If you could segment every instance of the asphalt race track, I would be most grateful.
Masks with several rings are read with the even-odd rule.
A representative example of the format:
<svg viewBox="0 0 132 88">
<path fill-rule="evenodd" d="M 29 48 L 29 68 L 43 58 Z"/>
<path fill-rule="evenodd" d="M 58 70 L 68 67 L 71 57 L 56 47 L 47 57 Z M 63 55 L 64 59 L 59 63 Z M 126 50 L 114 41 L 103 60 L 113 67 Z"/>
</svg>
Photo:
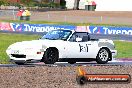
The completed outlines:
<svg viewBox="0 0 132 88">
<path fill-rule="evenodd" d="M 59 67 L 74 66 L 119 66 L 132 65 L 132 59 L 117 59 L 119 60 L 114 59 L 113 61 L 110 61 L 106 64 L 97 64 L 95 61 L 91 62 L 78 62 L 75 64 L 70 64 L 66 62 L 58 62 L 54 64 L 44 64 L 43 62 L 37 63 L 28 63 L 24 65 L 10 64 L 0 64 L 0 67 L 28 67 L 43 66 L 55 67 Z"/>
</svg>

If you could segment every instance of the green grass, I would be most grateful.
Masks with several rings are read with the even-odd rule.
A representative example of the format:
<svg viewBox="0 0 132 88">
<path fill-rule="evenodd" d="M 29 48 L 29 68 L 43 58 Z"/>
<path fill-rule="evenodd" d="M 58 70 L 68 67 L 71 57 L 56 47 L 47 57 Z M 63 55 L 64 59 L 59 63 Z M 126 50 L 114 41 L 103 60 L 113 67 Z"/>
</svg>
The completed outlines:
<svg viewBox="0 0 132 88">
<path fill-rule="evenodd" d="M 33 35 L 19 34 L 4 33 L 0 33 L 0 63 L 4 64 L 9 63 L 9 60 L 7 55 L 6 54 L 6 50 L 10 44 L 12 44 L 16 42 L 27 40 L 32 40 L 40 38 L 40 36 L 38 35 Z M 114 41 L 114 42 L 116 46 L 117 52 L 118 50 L 118 56 L 117 54 L 116 58 L 132 58 L 132 42 L 118 41 Z"/>
<path fill-rule="evenodd" d="M 128 27 L 132 27 L 132 25 L 128 25 L 124 24 L 125 25 L 121 24 L 102 24 L 88 23 L 76 23 L 62 22 L 57 22 L 43 21 L 27 21 L 13 20 L 1 20 L 1 22 L 8 22 L 19 23 L 23 23 L 36 24 L 52 24 L 65 25 L 69 25 L 82 26 L 90 26 L 88 25 L 93 26 L 107 26 L 105 27 L 110 26 L 115 26 Z"/>
<path fill-rule="evenodd" d="M 116 48 L 117 52 L 118 50 L 118 56 L 117 54 L 116 58 L 132 58 L 132 42 L 122 41 L 114 41 Z"/>
</svg>

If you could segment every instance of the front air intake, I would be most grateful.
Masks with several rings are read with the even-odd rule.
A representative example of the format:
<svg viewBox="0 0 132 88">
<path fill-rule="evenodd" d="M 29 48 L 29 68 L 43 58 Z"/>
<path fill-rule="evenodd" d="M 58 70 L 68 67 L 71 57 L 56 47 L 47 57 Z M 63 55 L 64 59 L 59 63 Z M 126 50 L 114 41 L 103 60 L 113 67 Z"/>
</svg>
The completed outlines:
<svg viewBox="0 0 132 88">
<path fill-rule="evenodd" d="M 12 57 L 19 58 L 26 58 L 26 55 L 22 55 L 16 54 L 12 54 L 11 53 Z"/>
</svg>

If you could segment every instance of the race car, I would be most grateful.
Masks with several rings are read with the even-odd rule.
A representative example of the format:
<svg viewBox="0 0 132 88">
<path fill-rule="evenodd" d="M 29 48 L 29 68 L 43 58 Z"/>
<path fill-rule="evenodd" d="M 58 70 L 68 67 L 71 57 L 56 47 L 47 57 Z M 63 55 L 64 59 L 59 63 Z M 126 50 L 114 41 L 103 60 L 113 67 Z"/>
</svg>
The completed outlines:
<svg viewBox="0 0 132 88">
<path fill-rule="evenodd" d="M 106 39 L 91 39 L 90 34 L 87 32 L 83 32 L 72 30 L 53 30 L 49 32 L 40 39 L 36 40 L 28 41 L 17 42 L 11 45 L 7 48 L 6 52 L 10 59 L 10 61 L 14 62 L 17 64 L 22 64 L 29 63 L 37 61 L 43 62 L 46 64 L 53 64 L 60 61 L 63 62 L 67 62 L 71 64 L 73 64 L 77 62 L 84 62 L 91 61 L 95 61 L 99 64 L 104 64 L 112 60 L 113 56 L 114 56 L 117 54 L 117 50 L 115 50 L 115 46 L 112 40 Z"/>
</svg>

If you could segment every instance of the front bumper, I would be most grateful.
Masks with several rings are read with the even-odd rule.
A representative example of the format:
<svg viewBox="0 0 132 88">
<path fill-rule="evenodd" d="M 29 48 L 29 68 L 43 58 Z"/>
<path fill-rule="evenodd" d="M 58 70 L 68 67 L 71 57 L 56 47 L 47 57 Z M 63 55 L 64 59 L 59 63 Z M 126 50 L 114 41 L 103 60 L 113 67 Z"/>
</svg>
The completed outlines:
<svg viewBox="0 0 132 88">
<path fill-rule="evenodd" d="M 31 60 L 41 60 L 43 56 L 43 54 L 36 54 L 32 55 L 18 54 L 8 54 L 9 58 L 12 60 L 22 60 L 26 61 Z"/>
<path fill-rule="evenodd" d="M 117 55 L 117 50 L 111 50 L 112 56 L 113 57 Z"/>
<path fill-rule="evenodd" d="M 27 61 L 23 60 L 16 60 L 10 59 L 10 62 L 15 63 L 13 62 L 22 63 L 36 63 L 42 61 L 40 60 L 25 60 Z"/>
<path fill-rule="evenodd" d="M 6 52 L 10 59 L 11 60 L 22 61 L 20 60 L 24 61 L 35 60 L 41 60 L 44 54 L 45 53 L 38 50 L 13 50 L 9 49 L 11 50 L 6 50 Z M 20 51 L 18 52 L 11 52 L 13 51 Z M 39 53 L 36 52 L 41 52 Z"/>
</svg>

